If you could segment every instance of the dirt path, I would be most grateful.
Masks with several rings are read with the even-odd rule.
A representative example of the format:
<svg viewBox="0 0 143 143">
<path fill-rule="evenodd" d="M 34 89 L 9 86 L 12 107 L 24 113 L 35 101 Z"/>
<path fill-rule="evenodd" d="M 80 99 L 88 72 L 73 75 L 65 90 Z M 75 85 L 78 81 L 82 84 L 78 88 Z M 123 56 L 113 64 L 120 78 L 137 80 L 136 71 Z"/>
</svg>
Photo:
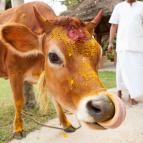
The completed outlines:
<svg viewBox="0 0 143 143">
<path fill-rule="evenodd" d="M 110 130 L 101 131 L 89 130 L 88 128 L 84 127 L 74 133 L 70 134 L 67 134 L 62 131 L 57 130 L 53 129 L 50 129 L 43 127 L 39 130 L 37 130 L 27 135 L 27 137 L 21 140 L 13 140 L 9 143 L 143 143 L 143 98 L 137 99 L 141 102 L 137 105 L 131 106 L 126 103 L 127 99 L 127 95 L 123 98 L 127 108 L 127 116 L 124 122 L 119 128 Z M 55 119 L 51 121 L 47 124 L 51 124 L 56 126 L 60 123 L 58 123 L 58 119 Z M 77 123 L 74 116 L 69 116 L 69 117 L 73 123 L 73 125 L 77 126 Z"/>
</svg>

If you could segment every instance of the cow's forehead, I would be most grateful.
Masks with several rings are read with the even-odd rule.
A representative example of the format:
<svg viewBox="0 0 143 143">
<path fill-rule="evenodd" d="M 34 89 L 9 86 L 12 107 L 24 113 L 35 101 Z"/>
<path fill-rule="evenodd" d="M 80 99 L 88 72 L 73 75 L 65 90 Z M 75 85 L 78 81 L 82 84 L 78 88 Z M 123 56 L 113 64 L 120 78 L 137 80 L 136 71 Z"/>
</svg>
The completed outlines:
<svg viewBox="0 0 143 143">
<path fill-rule="evenodd" d="M 88 57 L 92 57 L 96 56 L 100 47 L 100 46 L 96 40 L 86 31 L 85 30 L 86 38 L 87 36 L 88 40 L 75 41 L 68 36 L 68 34 L 67 30 L 61 27 L 58 27 L 54 29 L 50 35 L 50 38 L 53 40 L 58 40 L 63 41 L 65 46 L 66 46 L 68 56 L 71 56 L 76 53 L 77 54 L 84 55 L 82 56 Z"/>
</svg>

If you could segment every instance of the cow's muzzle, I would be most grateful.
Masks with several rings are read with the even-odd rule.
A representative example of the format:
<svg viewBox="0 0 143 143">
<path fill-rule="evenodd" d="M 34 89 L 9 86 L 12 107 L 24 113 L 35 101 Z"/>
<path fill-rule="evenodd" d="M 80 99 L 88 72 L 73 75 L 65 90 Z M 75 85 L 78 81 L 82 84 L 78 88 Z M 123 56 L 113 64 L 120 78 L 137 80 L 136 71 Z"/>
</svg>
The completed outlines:
<svg viewBox="0 0 143 143">
<path fill-rule="evenodd" d="M 88 101 L 86 105 L 87 111 L 91 117 L 92 116 L 94 118 L 95 122 L 100 122 L 105 121 L 113 117 L 113 116 L 115 112 L 115 108 L 113 103 L 110 98 L 107 97 L 109 96 L 100 95 L 98 96 L 96 97 L 98 98 L 93 99 Z"/>
<path fill-rule="evenodd" d="M 98 127 L 99 129 L 99 126 L 103 128 L 115 128 L 119 126 L 125 118 L 125 113 L 126 115 L 125 108 L 122 102 L 117 96 L 106 93 L 103 92 L 95 96 L 89 96 L 82 99 L 79 105 L 78 111 L 77 114 L 78 118 L 89 126 L 93 128 L 94 126 L 95 128 Z"/>
</svg>

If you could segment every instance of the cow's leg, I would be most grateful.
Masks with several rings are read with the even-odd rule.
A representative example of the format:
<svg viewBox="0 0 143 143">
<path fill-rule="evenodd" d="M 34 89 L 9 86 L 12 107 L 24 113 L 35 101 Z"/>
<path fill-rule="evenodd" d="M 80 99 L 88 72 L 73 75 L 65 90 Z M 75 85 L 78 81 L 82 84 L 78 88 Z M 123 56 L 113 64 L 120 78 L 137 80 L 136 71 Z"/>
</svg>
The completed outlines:
<svg viewBox="0 0 143 143">
<path fill-rule="evenodd" d="M 54 103 L 56 110 L 57 113 L 61 124 L 63 127 L 65 132 L 74 132 L 76 130 L 68 120 L 64 112 L 63 111 L 62 107 L 61 106 L 58 102 L 54 100 Z"/>
<path fill-rule="evenodd" d="M 23 87 L 24 92 L 24 96 L 25 102 L 24 108 L 25 110 L 30 109 L 35 107 L 36 103 L 35 95 L 34 92 L 32 84 L 26 81 L 24 83 L 24 89 Z"/>
<path fill-rule="evenodd" d="M 13 94 L 14 98 L 15 110 L 15 116 L 13 124 L 14 128 L 14 135 L 19 135 L 23 136 L 23 123 L 21 114 L 24 104 L 23 89 L 23 78 L 21 74 L 17 74 L 17 73 L 15 74 L 11 74 L 9 75 L 11 87 L 12 87 Z"/>
</svg>

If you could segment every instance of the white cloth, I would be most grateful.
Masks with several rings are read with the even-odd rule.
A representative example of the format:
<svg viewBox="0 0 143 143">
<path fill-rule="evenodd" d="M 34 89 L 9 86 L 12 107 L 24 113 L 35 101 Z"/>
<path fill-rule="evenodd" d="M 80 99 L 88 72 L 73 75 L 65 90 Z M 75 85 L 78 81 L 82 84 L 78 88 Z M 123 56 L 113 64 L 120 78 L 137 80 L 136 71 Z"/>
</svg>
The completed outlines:
<svg viewBox="0 0 143 143">
<path fill-rule="evenodd" d="M 138 97 L 143 95 L 143 53 L 134 52 L 130 52 L 126 51 L 124 52 L 118 52 L 117 57 L 117 75 L 116 73 L 117 79 L 117 89 L 119 90 L 123 90 L 121 89 L 127 88 L 132 98 Z"/>
<path fill-rule="evenodd" d="M 125 83 L 123 79 L 122 72 L 121 74 L 121 69 L 118 57 L 117 56 L 116 70 L 116 83 L 117 91 L 127 89 L 125 85 Z"/>
<path fill-rule="evenodd" d="M 118 51 L 128 51 L 143 52 L 143 2 L 137 1 L 133 3 L 131 5 L 126 1 L 125 1 L 116 5 L 116 6 L 113 11 L 113 12 L 109 21 L 109 23 L 116 24 L 118 24 L 117 38 L 117 42 L 116 49 Z"/>
<path fill-rule="evenodd" d="M 117 58 L 116 77 L 117 89 L 120 90 L 127 88 L 132 98 L 143 95 L 143 2 L 136 1 L 131 5 L 126 1 L 119 3 L 114 9 L 110 19 L 109 23 L 114 24 L 118 24 L 117 39 L 116 52 L 117 50 Z"/>
</svg>

